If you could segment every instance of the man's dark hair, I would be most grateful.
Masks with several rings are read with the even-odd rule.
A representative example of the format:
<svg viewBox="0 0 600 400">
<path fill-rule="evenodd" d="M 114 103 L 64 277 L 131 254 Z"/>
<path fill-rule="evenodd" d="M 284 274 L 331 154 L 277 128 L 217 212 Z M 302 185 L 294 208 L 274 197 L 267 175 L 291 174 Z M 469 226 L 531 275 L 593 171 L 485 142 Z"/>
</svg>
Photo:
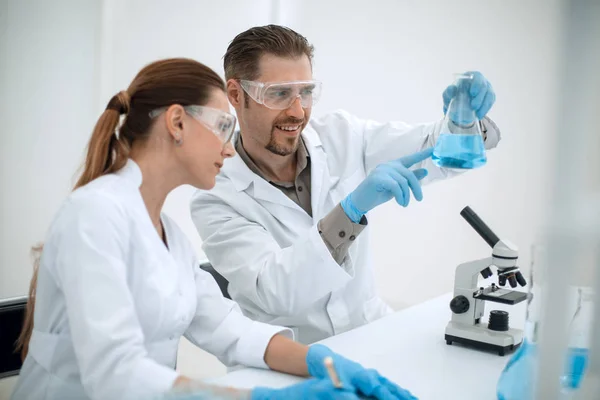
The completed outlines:
<svg viewBox="0 0 600 400">
<path fill-rule="evenodd" d="M 289 28 L 277 25 L 266 25 L 268 26 L 253 27 L 237 35 L 229 45 L 224 56 L 224 67 L 226 80 L 235 79 L 255 80 L 260 75 L 259 66 L 260 57 L 265 54 L 270 54 L 281 57 L 298 58 L 306 54 L 312 66 L 314 47 L 308 42 L 306 38 Z"/>
</svg>

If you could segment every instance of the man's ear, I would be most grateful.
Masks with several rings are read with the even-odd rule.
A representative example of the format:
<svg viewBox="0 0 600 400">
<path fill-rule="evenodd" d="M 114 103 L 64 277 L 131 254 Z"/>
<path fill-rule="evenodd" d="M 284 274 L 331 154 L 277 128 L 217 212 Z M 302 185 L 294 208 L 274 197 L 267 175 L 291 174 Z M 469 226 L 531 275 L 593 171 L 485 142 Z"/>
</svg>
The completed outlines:
<svg viewBox="0 0 600 400">
<path fill-rule="evenodd" d="M 228 79 L 226 86 L 228 99 L 234 108 L 237 108 L 241 106 L 244 100 L 243 99 L 244 94 L 242 88 L 240 84 L 237 80 L 233 79 Z"/>
</svg>

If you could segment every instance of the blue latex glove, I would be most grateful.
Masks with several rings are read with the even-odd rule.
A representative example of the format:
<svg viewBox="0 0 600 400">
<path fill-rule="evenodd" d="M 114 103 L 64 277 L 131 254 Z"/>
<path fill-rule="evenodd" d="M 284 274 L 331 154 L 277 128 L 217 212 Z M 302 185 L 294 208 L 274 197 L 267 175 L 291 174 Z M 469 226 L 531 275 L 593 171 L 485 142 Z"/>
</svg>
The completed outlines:
<svg viewBox="0 0 600 400">
<path fill-rule="evenodd" d="M 359 186 L 342 201 L 341 205 L 347 216 L 355 223 L 359 223 L 363 215 L 377 206 L 395 198 L 397 203 L 404 207 L 408 206 L 410 199 L 410 190 L 418 201 L 422 201 L 423 195 L 419 181 L 427 175 L 427 169 L 408 170 L 411 166 L 432 156 L 433 148 L 429 149 L 379 165 L 371 172 Z"/>
<path fill-rule="evenodd" d="M 495 102 L 496 98 L 495 92 L 490 83 L 480 72 L 474 71 L 465 72 L 473 76 L 470 86 L 469 93 L 471 100 L 471 106 L 479 120 L 483 119 L 492 107 Z M 449 85 L 443 93 L 444 110 L 444 116 L 446 113 L 450 102 L 456 93 L 457 87 L 454 85 Z"/>
<path fill-rule="evenodd" d="M 375 369 L 366 369 L 359 364 L 345 358 L 323 345 L 315 344 L 310 347 L 306 358 L 309 374 L 315 377 L 322 378 L 327 377 L 328 373 L 324 363 L 325 357 L 332 357 L 335 371 L 336 371 L 344 388 L 351 387 L 355 389 L 360 393 L 369 397 L 381 400 L 416 400 L 418 399 L 409 392 L 382 376 Z"/>
<path fill-rule="evenodd" d="M 323 379 L 318 379 L 312 378 L 301 383 L 279 389 L 275 389 L 262 387 L 257 387 L 252 390 L 251 395 L 251 400 L 303 400 L 307 399 L 320 400 L 338 399 L 347 400 L 358 400 L 359 397 L 351 387 L 338 389 L 334 387 L 330 379 L 327 377 Z"/>
</svg>

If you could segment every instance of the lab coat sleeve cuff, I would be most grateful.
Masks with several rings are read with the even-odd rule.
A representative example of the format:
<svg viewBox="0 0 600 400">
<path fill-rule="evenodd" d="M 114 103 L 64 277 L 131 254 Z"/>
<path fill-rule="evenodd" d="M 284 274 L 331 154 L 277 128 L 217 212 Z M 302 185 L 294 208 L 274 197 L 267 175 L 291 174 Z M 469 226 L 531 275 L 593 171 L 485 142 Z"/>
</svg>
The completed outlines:
<svg viewBox="0 0 600 400">
<path fill-rule="evenodd" d="M 133 399 L 146 399 L 155 398 L 157 395 L 166 393 L 172 389 L 175 381 L 179 375 L 174 369 L 161 365 L 150 359 L 142 359 L 132 370 L 132 377 L 129 382 L 129 394 L 124 393 L 122 398 Z"/>
<path fill-rule="evenodd" d="M 501 133 L 498 127 L 493 120 L 486 116 L 480 121 L 482 133 L 484 134 L 485 140 L 485 146 L 486 150 L 492 149 L 496 147 L 499 142 L 501 138 Z"/>
<path fill-rule="evenodd" d="M 294 336 L 293 331 L 287 328 L 258 322 L 253 322 L 249 329 L 239 340 L 236 345 L 237 361 L 244 365 L 259 368 L 267 369 L 269 368 L 264 359 L 266 350 L 272 338 L 277 334 L 281 334 L 293 340 Z"/>
<path fill-rule="evenodd" d="M 319 231 L 318 223 L 309 231 L 309 239 L 316 254 L 324 263 L 323 265 L 319 265 L 319 268 L 327 268 L 327 271 L 334 274 L 330 279 L 338 279 L 346 281 L 354 276 L 354 270 L 352 266 L 346 266 L 347 263 L 339 264 L 330 251 Z M 344 268 L 339 268 L 340 264 L 344 266 Z M 329 267 L 333 264 L 336 268 Z"/>
</svg>

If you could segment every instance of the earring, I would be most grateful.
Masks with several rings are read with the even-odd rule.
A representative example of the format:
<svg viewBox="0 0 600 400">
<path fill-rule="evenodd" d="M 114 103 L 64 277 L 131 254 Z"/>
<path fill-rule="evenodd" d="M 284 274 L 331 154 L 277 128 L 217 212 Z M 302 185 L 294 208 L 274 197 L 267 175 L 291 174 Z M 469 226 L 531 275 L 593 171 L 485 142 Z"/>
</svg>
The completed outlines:
<svg viewBox="0 0 600 400">
<path fill-rule="evenodd" d="M 183 140 L 180 135 L 176 134 L 175 137 L 175 145 L 179 147 L 180 146 L 182 145 L 183 141 Z"/>
</svg>

